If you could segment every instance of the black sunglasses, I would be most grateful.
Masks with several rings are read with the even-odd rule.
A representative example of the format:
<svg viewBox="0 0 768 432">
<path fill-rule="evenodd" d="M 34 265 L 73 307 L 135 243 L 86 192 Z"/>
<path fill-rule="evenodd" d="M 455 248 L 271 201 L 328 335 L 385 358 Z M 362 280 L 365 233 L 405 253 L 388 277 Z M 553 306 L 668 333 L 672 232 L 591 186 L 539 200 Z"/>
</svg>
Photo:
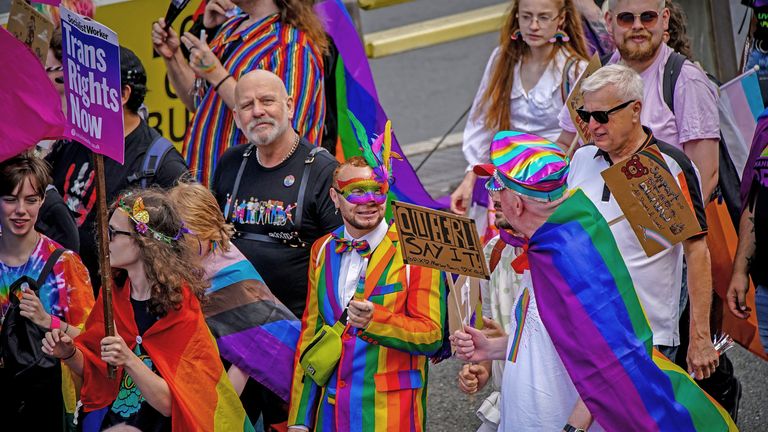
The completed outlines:
<svg viewBox="0 0 768 432">
<path fill-rule="evenodd" d="M 111 226 L 108 226 L 108 231 L 107 229 L 108 237 L 109 241 L 111 242 L 116 235 L 125 235 L 130 237 L 132 234 L 131 232 L 119 230 L 116 229 Z"/>
<path fill-rule="evenodd" d="M 639 17 L 642 25 L 647 28 L 654 25 L 658 19 L 659 15 L 658 11 L 646 11 L 639 14 L 635 14 L 630 12 L 622 12 L 616 15 L 616 19 L 618 24 L 624 28 L 631 28 L 634 24 L 637 17 Z"/>
<path fill-rule="evenodd" d="M 591 117 L 595 119 L 595 121 L 601 124 L 605 124 L 609 122 L 610 118 L 610 114 L 612 114 L 625 108 L 636 100 L 630 100 L 619 105 L 607 111 L 587 111 L 583 109 L 583 106 L 575 111 L 584 123 L 589 123 Z"/>
</svg>

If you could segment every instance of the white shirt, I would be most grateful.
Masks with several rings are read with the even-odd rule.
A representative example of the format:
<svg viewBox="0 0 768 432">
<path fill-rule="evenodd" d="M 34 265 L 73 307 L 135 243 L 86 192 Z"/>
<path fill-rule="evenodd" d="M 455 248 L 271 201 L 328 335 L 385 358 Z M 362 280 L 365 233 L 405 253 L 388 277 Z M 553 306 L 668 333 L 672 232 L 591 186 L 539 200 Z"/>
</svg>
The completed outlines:
<svg viewBox="0 0 768 432">
<path fill-rule="evenodd" d="M 678 325 L 683 265 L 683 244 L 679 243 L 651 257 L 647 256 L 628 221 L 624 219 L 615 223 L 610 227 L 653 332 L 653 345 L 677 346 L 680 342 Z M 592 144 L 576 150 L 572 159 L 568 179 L 569 188 L 581 188 L 608 222 L 623 216 L 623 212 L 612 194 L 603 202 L 604 187 L 605 183 L 600 173 L 611 166 L 598 152 L 598 148 Z M 663 156 L 673 176 L 680 186 L 680 177 L 686 178 L 687 192 L 694 203 L 694 211 L 702 227 L 706 227 L 700 191 L 700 181 L 694 166 L 679 150 L 671 149 L 667 146 L 659 146 Z M 672 150 L 677 152 L 677 159 L 670 156 Z M 694 182 L 698 189 L 693 186 Z"/>
<path fill-rule="evenodd" d="M 523 275 L 522 288 L 528 288 L 530 295 L 530 299 L 522 330 L 517 356 L 514 362 L 506 360 L 501 389 L 501 420 L 498 431 L 528 431 L 533 432 L 562 430 L 574 408 L 579 396 L 565 368 L 539 315 L 532 284 L 530 272 L 526 270 Z M 516 320 L 514 311 L 521 299 L 523 290 L 521 289 L 514 303 L 511 316 L 509 339 L 506 354 L 507 360 L 519 325 Z M 594 422 L 589 431 L 603 431 L 600 425 Z"/>
<path fill-rule="evenodd" d="M 561 86 L 564 69 L 568 59 L 565 50 L 560 49 L 533 88 L 526 92 L 522 85 L 520 71 L 521 61 L 514 66 L 514 75 L 513 86 L 510 96 L 510 129 L 538 135 L 554 142 L 561 132 L 557 117 L 564 104 L 561 94 Z M 479 106 L 488 86 L 499 50 L 498 46 L 493 52 L 487 64 L 464 130 L 462 150 L 469 165 L 473 166 L 490 162 L 490 145 L 496 132 L 485 127 L 486 111 Z M 579 60 L 570 67 L 569 74 L 571 86 L 575 84 L 579 74 L 585 70 L 587 63 Z"/>
<path fill-rule="evenodd" d="M 363 267 L 365 261 L 357 251 L 353 250 L 343 253 L 340 263 L 340 269 L 338 293 L 342 305 L 346 305 L 354 295 Z M 376 251 L 375 250 L 387 234 L 390 226 L 383 219 L 376 228 L 367 234 L 359 238 L 352 237 L 345 227 L 344 238 L 351 240 L 363 240 L 367 241 L 372 251 Z"/>
</svg>

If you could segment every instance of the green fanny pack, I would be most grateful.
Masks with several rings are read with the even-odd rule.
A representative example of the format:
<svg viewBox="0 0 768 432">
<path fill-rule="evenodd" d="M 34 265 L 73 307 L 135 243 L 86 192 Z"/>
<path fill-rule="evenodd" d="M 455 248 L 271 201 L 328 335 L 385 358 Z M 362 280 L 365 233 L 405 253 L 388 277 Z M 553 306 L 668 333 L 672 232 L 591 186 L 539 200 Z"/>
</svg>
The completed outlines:
<svg viewBox="0 0 768 432">
<path fill-rule="evenodd" d="M 316 384 L 322 387 L 326 384 L 336 369 L 341 356 L 342 344 L 341 337 L 346 326 L 347 311 L 345 310 L 339 320 L 332 326 L 325 324 L 301 353 L 299 361 L 301 366 L 305 370 L 305 375 L 312 379 Z"/>
</svg>

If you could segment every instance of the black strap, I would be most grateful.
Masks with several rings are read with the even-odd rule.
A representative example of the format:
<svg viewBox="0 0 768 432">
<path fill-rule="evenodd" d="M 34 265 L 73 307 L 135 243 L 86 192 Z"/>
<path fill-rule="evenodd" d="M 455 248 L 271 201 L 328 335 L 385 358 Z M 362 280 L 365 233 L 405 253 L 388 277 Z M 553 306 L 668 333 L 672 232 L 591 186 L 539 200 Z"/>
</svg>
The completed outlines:
<svg viewBox="0 0 768 432">
<path fill-rule="evenodd" d="M 48 276 L 51 272 L 54 266 L 63 253 L 67 250 L 63 248 L 58 248 L 53 251 L 47 260 L 36 282 L 38 290 L 42 286 Z"/>
<path fill-rule="evenodd" d="M 251 155 L 255 146 L 254 144 L 250 144 L 246 149 L 243 154 L 241 163 L 236 176 L 234 185 L 232 193 L 230 198 L 232 203 L 234 204 L 239 188 L 244 170 Z M 232 212 L 228 212 L 231 214 L 224 215 L 226 221 L 230 222 Z"/>
<path fill-rule="evenodd" d="M 674 114 L 674 94 L 676 83 L 681 72 L 683 65 L 686 60 L 684 56 L 676 52 L 672 52 L 672 53 L 665 64 L 662 84 L 663 98 L 666 104 Z"/>
<path fill-rule="evenodd" d="M 129 183 L 133 183 L 139 180 L 141 188 L 146 188 L 151 184 L 149 180 L 155 176 L 162 162 L 170 151 L 174 148 L 173 143 L 152 129 L 151 130 L 154 135 L 153 140 L 147 150 L 144 154 L 140 164 L 139 171 L 131 174 L 126 179 Z"/>
<path fill-rule="evenodd" d="M 305 164 L 303 172 L 297 199 L 296 215 L 294 227 L 296 232 L 299 232 L 301 228 L 303 217 L 303 211 L 306 189 L 311 171 L 311 168 L 317 154 L 322 151 L 327 151 L 322 147 L 314 147 L 310 152 L 305 160 Z"/>
</svg>

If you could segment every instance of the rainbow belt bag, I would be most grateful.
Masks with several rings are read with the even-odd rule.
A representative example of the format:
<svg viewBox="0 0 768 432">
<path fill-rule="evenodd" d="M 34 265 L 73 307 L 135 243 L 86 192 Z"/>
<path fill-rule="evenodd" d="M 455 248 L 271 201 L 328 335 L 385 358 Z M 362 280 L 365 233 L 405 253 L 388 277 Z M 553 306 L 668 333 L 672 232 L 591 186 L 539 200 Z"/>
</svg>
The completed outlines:
<svg viewBox="0 0 768 432">
<path fill-rule="evenodd" d="M 325 324 L 306 347 L 300 355 L 299 362 L 301 366 L 305 371 L 305 375 L 312 379 L 316 384 L 322 387 L 326 384 L 336 369 L 341 356 L 342 344 L 341 337 L 346 326 L 347 316 L 346 308 L 339 320 L 332 326 Z"/>
</svg>

